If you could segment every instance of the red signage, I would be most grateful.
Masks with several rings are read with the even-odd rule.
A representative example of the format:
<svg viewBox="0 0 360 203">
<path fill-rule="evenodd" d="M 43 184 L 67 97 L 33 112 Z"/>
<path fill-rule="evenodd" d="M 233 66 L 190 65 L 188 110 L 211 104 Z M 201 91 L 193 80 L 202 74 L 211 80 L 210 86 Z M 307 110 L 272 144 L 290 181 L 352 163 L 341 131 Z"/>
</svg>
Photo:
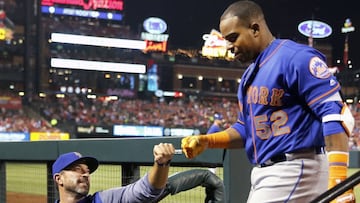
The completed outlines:
<svg viewBox="0 0 360 203">
<path fill-rule="evenodd" d="M 145 43 L 146 41 L 146 47 L 145 51 L 155 51 L 166 52 L 167 47 L 167 43 L 166 41 L 162 42 L 148 41 L 146 39 Z"/>
<path fill-rule="evenodd" d="M 84 8 L 82 9 L 89 10 L 104 9 L 115 10 L 119 10 L 119 11 L 123 10 L 123 0 L 41 0 L 41 5 L 46 6 L 54 6 L 54 4 L 61 4 L 65 5 L 80 6 Z"/>
<path fill-rule="evenodd" d="M 0 108 L 11 109 L 21 109 L 22 107 L 22 102 L 20 97 L 4 96 L 0 96 Z"/>
</svg>

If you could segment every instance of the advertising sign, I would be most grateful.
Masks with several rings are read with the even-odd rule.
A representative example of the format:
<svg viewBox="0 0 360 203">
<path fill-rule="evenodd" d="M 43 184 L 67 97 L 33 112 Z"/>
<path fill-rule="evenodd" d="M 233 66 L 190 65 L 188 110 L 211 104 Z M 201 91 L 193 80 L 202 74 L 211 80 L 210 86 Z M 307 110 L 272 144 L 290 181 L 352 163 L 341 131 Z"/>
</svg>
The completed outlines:
<svg viewBox="0 0 360 203">
<path fill-rule="evenodd" d="M 154 17 L 149 17 L 151 18 L 148 18 L 143 22 L 143 26 L 145 30 L 149 33 L 154 34 L 160 34 L 164 33 L 167 29 L 167 25 L 165 21 L 160 18 Z"/>
<path fill-rule="evenodd" d="M 149 41 L 146 40 L 145 43 L 146 41 L 146 48 L 143 50 L 146 52 L 150 51 L 154 51 L 165 52 L 167 49 L 167 42 L 165 41 L 163 42 Z"/>
<path fill-rule="evenodd" d="M 222 36 L 220 32 L 214 29 L 209 33 L 211 34 L 205 34 L 203 35 L 204 45 L 202 48 L 202 55 L 206 57 L 225 58 L 232 59 L 234 58 L 234 54 L 230 52 L 227 48 L 227 43 L 225 39 Z"/>
<path fill-rule="evenodd" d="M 154 34 L 146 32 L 142 32 L 141 35 L 141 39 L 145 40 L 154 41 L 161 42 L 168 41 L 169 35 L 167 34 Z"/>
<path fill-rule="evenodd" d="M 153 52 L 151 51 L 158 52 L 166 52 L 167 48 L 167 42 L 169 35 L 167 34 L 163 34 L 167 29 L 167 25 L 165 21 L 163 19 L 156 17 L 148 17 L 143 23 L 143 27 L 146 32 L 142 32 L 141 35 L 141 39 L 145 40 L 146 44 L 146 48 L 143 50 L 146 52 Z"/>
<path fill-rule="evenodd" d="M 85 125 L 81 125 L 76 127 L 76 133 L 77 137 L 83 138 L 85 137 L 89 138 L 90 137 L 112 137 L 113 135 L 112 126 L 99 126 L 91 125 L 83 126 Z"/>
<path fill-rule="evenodd" d="M 11 132 L 0 132 L 0 142 L 3 141 L 29 141 L 29 133 L 17 132 L 19 133 Z"/>
<path fill-rule="evenodd" d="M 123 9 L 123 0 L 41 0 L 41 5 L 46 6 L 53 6 L 57 4 L 72 6 L 77 6 L 81 7 L 86 10 L 93 10 L 102 9 L 115 10 L 122 11 Z"/>
<path fill-rule="evenodd" d="M 164 136 L 186 136 L 197 135 L 201 133 L 199 129 L 185 128 L 165 128 L 164 131 Z"/>
<path fill-rule="evenodd" d="M 3 96 L 0 96 L 0 108 L 11 109 L 21 109 L 22 107 L 22 101 L 20 97 Z"/>
<path fill-rule="evenodd" d="M 0 27 L 0 40 L 9 40 L 13 39 L 13 31 L 11 29 L 4 27 Z"/>
<path fill-rule="evenodd" d="M 70 135 L 69 133 L 53 132 L 31 132 L 30 135 L 30 141 L 48 140 L 68 140 L 70 139 Z"/>
<path fill-rule="evenodd" d="M 325 38 L 331 35 L 332 33 L 332 28 L 327 24 L 323 22 L 314 20 L 310 20 L 302 22 L 298 25 L 298 31 L 302 34 L 308 37 L 317 38 Z"/>
<path fill-rule="evenodd" d="M 131 136 L 150 137 L 156 137 L 163 136 L 163 127 L 157 126 L 146 126 L 128 125 L 114 125 L 113 132 L 114 136 Z"/>
<path fill-rule="evenodd" d="M 118 21 L 121 21 L 123 17 L 122 14 L 111 12 L 95 11 L 91 10 L 87 10 L 68 8 L 64 8 L 56 6 L 41 6 L 41 11 L 42 13 L 60 15 L 74 16 L 91 18 L 102 19 Z"/>
<path fill-rule="evenodd" d="M 342 27 L 341 32 L 343 33 L 347 33 L 355 31 L 355 27 L 353 26 L 350 18 L 348 18 L 345 20 L 344 27 Z"/>
</svg>

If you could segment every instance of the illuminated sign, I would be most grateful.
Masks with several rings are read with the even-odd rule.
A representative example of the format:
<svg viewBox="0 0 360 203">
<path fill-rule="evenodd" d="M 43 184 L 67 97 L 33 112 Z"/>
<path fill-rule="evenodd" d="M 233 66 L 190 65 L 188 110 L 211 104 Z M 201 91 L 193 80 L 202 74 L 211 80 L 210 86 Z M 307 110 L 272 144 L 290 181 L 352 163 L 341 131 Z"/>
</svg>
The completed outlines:
<svg viewBox="0 0 360 203">
<path fill-rule="evenodd" d="M 159 42 L 168 41 L 168 39 L 169 35 L 167 34 L 153 34 L 146 32 L 142 32 L 141 34 L 141 38 L 142 40 L 155 41 Z"/>
<path fill-rule="evenodd" d="M 146 31 L 153 34 L 160 34 L 164 33 L 167 29 L 167 25 L 165 21 L 159 18 L 155 17 L 149 17 L 151 18 L 147 18 L 143 23 L 143 26 Z"/>
<path fill-rule="evenodd" d="M 77 137 L 112 137 L 113 132 L 112 134 L 113 127 L 111 126 L 96 126 L 90 125 L 92 126 L 78 126 L 76 127 L 76 131 Z"/>
<path fill-rule="evenodd" d="M 226 57 L 228 52 L 228 50 L 224 47 L 219 48 L 209 47 L 203 46 L 202 49 L 202 54 L 203 56 L 214 57 Z"/>
<path fill-rule="evenodd" d="M 205 40 L 204 46 L 211 47 L 226 47 L 226 41 L 218 31 L 214 30 L 212 30 L 210 34 L 204 34 L 203 37 L 204 42 Z"/>
<path fill-rule="evenodd" d="M 202 48 L 202 55 L 208 57 L 227 58 L 231 59 L 234 58 L 234 54 L 230 52 L 227 48 L 227 44 L 226 40 L 222 37 L 221 33 L 214 29 L 209 33 L 211 34 L 205 34 L 203 35 L 204 45 Z"/>
<path fill-rule="evenodd" d="M 76 69 L 86 70 L 105 71 L 116 72 L 137 73 L 145 73 L 146 71 L 146 66 L 142 64 L 137 64 L 117 63 L 111 62 L 91 61 L 85 60 L 67 59 L 55 58 L 51 58 L 51 62 L 50 60 L 51 67 L 59 68 Z"/>
<path fill-rule="evenodd" d="M 142 32 L 141 35 L 141 39 L 145 40 L 146 44 L 145 52 L 151 51 L 155 51 L 166 52 L 167 48 L 167 42 L 169 35 L 167 34 L 161 34 L 164 33 L 167 29 L 167 25 L 165 21 L 159 18 L 155 17 L 149 17 L 151 18 L 147 18 L 144 22 L 143 25 L 144 29 L 148 32 Z"/>
<path fill-rule="evenodd" d="M 144 51 L 155 51 L 166 52 L 167 47 L 167 43 L 166 41 L 162 42 L 148 41 L 146 41 L 146 47 Z"/>
<path fill-rule="evenodd" d="M 159 90 L 155 91 L 155 96 L 160 97 L 172 97 L 179 98 L 177 97 L 182 97 L 185 95 L 181 92 L 177 91 L 168 91 Z"/>
<path fill-rule="evenodd" d="M 30 135 L 30 139 L 31 141 L 46 140 L 68 140 L 70 139 L 70 135 L 69 133 L 51 132 L 31 132 Z"/>
<path fill-rule="evenodd" d="M 143 137 L 150 136 L 154 136 L 156 137 L 163 136 L 163 127 L 157 126 L 145 126 L 127 125 L 114 125 L 113 132 L 114 136 L 145 136 Z"/>
<path fill-rule="evenodd" d="M 341 30 L 343 34 L 344 33 L 347 33 L 355 31 L 355 27 L 351 25 L 353 24 L 352 23 L 350 19 L 348 18 L 345 20 L 344 27 L 343 26 Z"/>
<path fill-rule="evenodd" d="M 0 132 L 0 142 L 3 141 L 28 141 L 30 140 L 29 135 L 29 133 L 17 132 L 19 133 L 15 132 Z"/>
<path fill-rule="evenodd" d="M 201 133 L 199 129 L 183 128 L 165 128 L 164 131 L 164 136 L 184 136 L 199 135 Z"/>
<path fill-rule="evenodd" d="M 106 9 L 122 11 L 123 9 L 123 0 L 42 0 L 40 5 L 49 6 L 54 6 L 55 4 L 59 4 L 75 6 L 79 6 L 86 10 Z"/>
<path fill-rule="evenodd" d="M 62 15 L 75 16 L 91 18 L 102 19 L 118 21 L 121 21 L 122 19 L 122 14 L 114 13 L 110 12 L 106 12 L 89 10 L 85 10 L 68 8 L 64 8 L 53 6 L 42 6 L 41 9 L 42 13 L 54 14 L 58 15 Z"/>
<path fill-rule="evenodd" d="M 9 40 L 13 39 L 13 32 L 12 30 L 5 27 L 1 27 L 0 30 L 0 40 Z"/>
<path fill-rule="evenodd" d="M 98 46 L 109 47 L 120 48 L 137 49 L 141 50 L 145 49 L 147 45 L 145 41 L 135 40 L 120 39 L 114 38 L 99 37 L 91 36 L 87 36 L 70 34 L 56 33 L 52 33 L 51 36 L 51 41 L 54 42 L 63 43 L 74 44 L 85 45 Z"/>
<path fill-rule="evenodd" d="M 327 24 L 323 22 L 314 20 L 309 20 L 307 21 L 301 22 L 298 26 L 298 31 L 302 34 L 308 37 L 312 36 L 314 38 L 324 38 L 330 36 L 332 33 L 332 28 Z"/>
<path fill-rule="evenodd" d="M 22 101 L 20 97 L 3 96 L 0 96 L 0 108 L 11 109 L 21 109 L 22 107 Z"/>
</svg>

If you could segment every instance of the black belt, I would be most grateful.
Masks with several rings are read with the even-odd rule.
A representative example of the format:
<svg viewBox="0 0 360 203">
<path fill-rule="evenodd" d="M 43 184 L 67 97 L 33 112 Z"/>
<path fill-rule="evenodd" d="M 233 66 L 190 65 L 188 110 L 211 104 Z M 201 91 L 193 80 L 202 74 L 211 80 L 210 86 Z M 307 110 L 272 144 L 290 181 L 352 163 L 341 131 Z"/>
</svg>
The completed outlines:
<svg viewBox="0 0 360 203">
<path fill-rule="evenodd" d="M 287 158 L 286 153 L 282 153 L 284 154 L 279 154 L 272 157 L 268 160 L 261 164 L 258 164 L 257 167 L 265 167 L 273 165 L 273 164 L 285 161 L 287 161 Z M 307 149 L 303 149 L 296 151 L 288 153 L 289 154 L 293 153 L 297 153 L 314 152 L 314 154 L 325 154 L 325 148 L 323 147 L 315 147 L 313 148 Z"/>
</svg>

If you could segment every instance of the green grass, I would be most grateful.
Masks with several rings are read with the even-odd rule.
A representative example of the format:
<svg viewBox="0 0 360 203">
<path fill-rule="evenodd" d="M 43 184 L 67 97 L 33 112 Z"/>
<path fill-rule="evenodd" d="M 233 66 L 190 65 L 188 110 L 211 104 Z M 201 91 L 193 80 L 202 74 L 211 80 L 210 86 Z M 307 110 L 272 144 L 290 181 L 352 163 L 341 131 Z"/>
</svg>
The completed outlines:
<svg viewBox="0 0 360 203">
<path fill-rule="evenodd" d="M 356 200 L 360 200 L 360 184 L 359 184 L 354 188 L 355 196 L 356 196 Z M 356 168 L 358 169 L 355 169 L 351 168 L 350 170 L 349 168 L 348 175 L 349 176 L 355 173 L 360 170 L 360 169 Z"/>
<path fill-rule="evenodd" d="M 16 192 L 26 193 L 40 195 L 46 195 L 47 190 L 46 185 L 46 164 L 35 164 L 13 163 L 6 163 L 6 185 L 7 191 Z"/>
<path fill-rule="evenodd" d="M 46 195 L 46 164 L 35 164 L 13 163 L 6 163 L 6 183 L 7 191 L 40 195 Z M 97 171 L 91 175 L 91 188 L 90 193 L 108 188 L 121 186 L 121 165 L 109 165 L 101 164 Z M 199 202 L 203 202 L 205 197 L 205 189 L 201 186 L 191 190 L 177 194 L 173 196 L 170 195 L 163 200 L 162 203 L 167 203 L 174 202 L 178 203 Z M 171 167 L 170 175 L 174 173 L 190 169 L 187 167 Z M 360 185 L 356 185 L 355 190 L 356 198 L 360 200 Z M 143 176 L 149 169 L 149 167 L 140 167 L 140 175 Z M 217 175 L 221 178 L 223 173 L 222 168 L 217 168 Z M 349 175 L 352 175 L 360 169 L 349 169 Z"/>
</svg>

